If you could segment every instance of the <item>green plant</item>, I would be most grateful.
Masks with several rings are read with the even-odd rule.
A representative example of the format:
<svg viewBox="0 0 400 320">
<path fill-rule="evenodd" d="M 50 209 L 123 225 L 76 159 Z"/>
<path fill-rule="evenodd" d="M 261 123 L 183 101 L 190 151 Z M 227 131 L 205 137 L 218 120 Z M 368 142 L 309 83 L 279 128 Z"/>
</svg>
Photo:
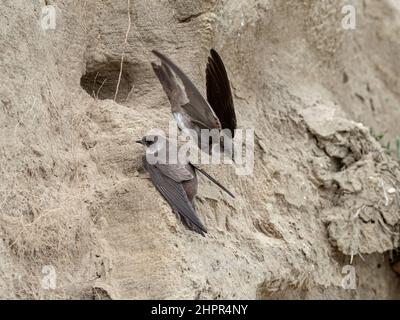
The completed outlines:
<svg viewBox="0 0 400 320">
<path fill-rule="evenodd" d="M 396 152 L 397 160 L 400 161 L 400 137 L 397 137 L 396 142 Z"/>
<path fill-rule="evenodd" d="M 386 154 L 390 155 L 395 154 L 395 159 L 400 162 L 400 136 L 396 138 L 395 143 L 395 148 L 393 149 L 390 141 L 384 143 L 385 134 L 383 133 L 375 133 L 373 129 L 371 127 L 370 131 L 371 135 L 381 144 L 384 149 Z"/>
</svg>

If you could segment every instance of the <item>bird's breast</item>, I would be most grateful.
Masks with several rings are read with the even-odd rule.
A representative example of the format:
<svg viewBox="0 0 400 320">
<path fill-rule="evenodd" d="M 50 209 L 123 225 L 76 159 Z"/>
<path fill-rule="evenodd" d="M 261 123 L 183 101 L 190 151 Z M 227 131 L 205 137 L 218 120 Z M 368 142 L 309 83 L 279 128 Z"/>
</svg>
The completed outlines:
<svg viewBox="0 0 400 320">
<path fill-rule="evenodd" d="M 190 120 L 187 116 L 180 112 L 174 112 L 173 115 L 177 123 L 178 127 L 182 130 L 186 128 L 188 129 L 192 129 L 191 121 Z"/>
<path fill-rule="evenodd" d="M 187 195 L 188 199 L 192 202 L 197 194 L 198 186 L 197 176 L 192 179 L 187 181 L 182 182 L 182 185 Z"/>
</svg>

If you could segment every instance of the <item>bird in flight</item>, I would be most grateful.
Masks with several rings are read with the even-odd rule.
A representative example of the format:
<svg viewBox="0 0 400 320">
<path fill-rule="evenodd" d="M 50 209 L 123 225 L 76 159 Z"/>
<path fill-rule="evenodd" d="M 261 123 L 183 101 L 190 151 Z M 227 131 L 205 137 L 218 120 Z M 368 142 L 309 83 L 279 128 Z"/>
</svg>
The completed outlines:
<svg viewBox="0 0 400 320">
<path fill-rule="evenodd" d="M 150 179 L 155 187 L 176 213 L 178 213 L 185 225 L 190 229 L 204 236 L 207 231 L 204 225 L 200 220 L 196 212 L 194 204 L 194 199 L 197 193 L 198 185 L 196 171 L 201 173 L 234 198 L 233 194 L 203 170 L 186 161 L 180 159 L 175 163 L 157 163 L 153 164 L 148 161 L 147 156 L 144 156 L 143 161 L 145 171 L 149 174 Z M 169 143 L 175 143 L 163 137 L 155 135 L 145 136 L 136 142 L 147 147 L 147 152 L 157 152 L 166 154 L 166 159 L 169 159 L 168 155 L 169 149 Z"/>
<path fill-rule="evenodd" d="M 206 81 L 207 99 L 202 95 L 187 75 L 173 62 L 163 54 L 155 50 L 151 52 L 161 60 L 161 65 L 152 62 L 152 67 L 162 86 L 170 102 L 173 115 L 180 129 L 192 129 L 196 133 L 197 143 L 200 149 L 211 155 L 213 145 L 218 144 L 223 152 L 232 159 L 234 158 L 233 149 L 233 140 L 235 131 L 237 124 L 230 84 L 225 67 L 221 58 L 215 50 L 211 48 L 206 69 Z M 209 139 L 201 139 L 201 129 L 216 129 L 221 133 L 220 140 L 215 142 Z M 176 78 L 180 79 L 181 85 Z"/>
</svg>

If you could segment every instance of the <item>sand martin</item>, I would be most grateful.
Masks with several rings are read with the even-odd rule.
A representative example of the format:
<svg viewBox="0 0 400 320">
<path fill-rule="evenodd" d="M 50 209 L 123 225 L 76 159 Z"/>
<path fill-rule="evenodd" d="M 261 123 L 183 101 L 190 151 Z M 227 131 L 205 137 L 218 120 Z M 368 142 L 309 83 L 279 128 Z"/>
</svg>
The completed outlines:
<svg viewBox="0 0 400 320">
<path fill-rule="evenodd" d="M 206 68 L 206 81 L 207 99 L 205 99 L 190 79 L 179 67 L 163 54 L 155 50 L 151 51 L 161 60 L 161 65 L 152 62 L 152 67 L 160 82 L 171 104 L 172 112 L 180 130 L 189 129 L 193 129 L 196 133 L 197 143 L 200 149 L 211 155 L 213 145 L 209 139 L 200 139 L 201 136 L 200 129 L 217 129 L 222 137 L 221 141 L 216 141 L 217 145 L 221 146 L 221 149 L 228 157 L 233 159 L 233 143 L 232 141 L 237 124 L 232 95 L 229 81 L 225 67 L 219 54 L 213 49 L 211 49 Z M 176 78 L 180 79 L 181 85 Z"/>
<path fill-rule="evenodd" d="M 194 204 L 194 199 L 197 193 L 198 183 L 196 171 L 201 173 L 234 198 L 234 195 L 212 177 L 203 170 L 187 161 L 183 161 L 178 158 L 176 163 L 156 163 L 152 164 L 148 159 L 148 155 L 156 152 L 161 153 L 165 152 L 167 160 L 168 158 L 169 144 L 173 142 L 161 136 L 150 135 L 144 137 L 136 142 L 146 146 L 146 155 L 143 159 L 144 167 L 154 185 L 175 212 L 179 214 L 184 224 L 190 229 L 204 236 L 207 231 L 205 227 L 197 215 Z"/>
</svg>

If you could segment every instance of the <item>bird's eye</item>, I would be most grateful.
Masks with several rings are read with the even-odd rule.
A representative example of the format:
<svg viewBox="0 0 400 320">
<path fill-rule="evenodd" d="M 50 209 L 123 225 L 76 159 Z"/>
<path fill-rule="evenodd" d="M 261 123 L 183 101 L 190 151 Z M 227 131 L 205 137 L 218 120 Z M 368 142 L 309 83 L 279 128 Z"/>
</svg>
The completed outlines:
<svg viewBox="0 0 400 320">
<path fill-rule="evenodd" d="M 157 140 L 157 138 L 147 138 L 145 141 L 146 146 L 150 146 L 156 142 Z"/>
</svg>

